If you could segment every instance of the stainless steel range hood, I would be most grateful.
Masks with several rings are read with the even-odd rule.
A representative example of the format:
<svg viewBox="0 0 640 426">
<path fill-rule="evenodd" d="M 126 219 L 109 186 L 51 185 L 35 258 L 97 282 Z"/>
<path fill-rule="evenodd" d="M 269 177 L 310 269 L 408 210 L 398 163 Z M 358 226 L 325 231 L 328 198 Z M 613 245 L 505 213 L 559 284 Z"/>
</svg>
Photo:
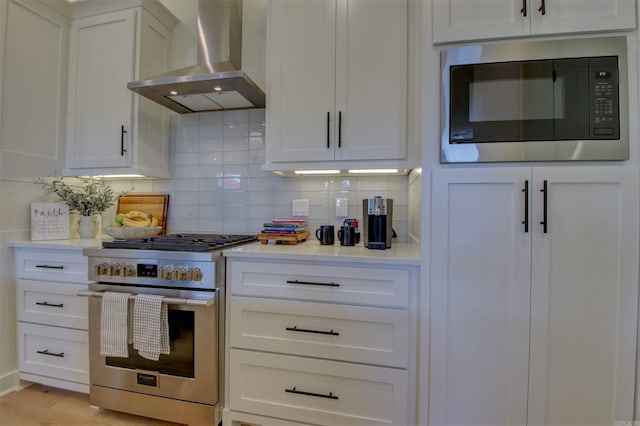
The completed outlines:
<svg viewBox="0 0 640 426">
<path fill-rule="evenodd" d="M 228 109 L 264 108 L 265 104 L 265 92 L 242 70 L 242 27 L 243 5 L 242 0 L 197 0 L 198 14 L 197 21 L 198 53 L 198 64 L 160 75 L 128 83 L 128 88 L 180 114 Z"/>
</svg>

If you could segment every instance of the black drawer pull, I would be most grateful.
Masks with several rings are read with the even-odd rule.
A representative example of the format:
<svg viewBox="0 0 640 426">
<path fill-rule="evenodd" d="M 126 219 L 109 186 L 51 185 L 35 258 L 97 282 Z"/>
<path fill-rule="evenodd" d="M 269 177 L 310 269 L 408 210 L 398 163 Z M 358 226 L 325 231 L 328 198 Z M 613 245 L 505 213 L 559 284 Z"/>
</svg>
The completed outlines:
<svg viewBox="0 0 640 426">
<path fill-rule="evenodd" d="M 315 330 L 298 328 L 295 326 L 293 327 L 286 327 L 285 329 L 288 331 L 302 332 L 307 333 L 324 334 L 328 335 L 339 336 L 339 333 L 332 330 L 328 331 Z"/>
<path fill-rule="evenodd" d="M 302 391 L 297 390 L 295 386 L 291 389 L 285 389 L 285 392 L 317 397 L 332 399 L 337 400 L 339 399 L 338 396 L 333 395 L 331 391 L 328 395 L 310 392 Z"/>
<path fill-rule="evenodd" d="M 63 308 L 64 306 L 64 304 L 54 304 L 44 301 L 46 302 L 35 302 L 36 305 L 52 307 Z"/>
<path fill-rule="evenodd" d="M 45 351 L 35 351 L 39 354 L 45 355 L 58 357 L 62 358 L 65 356 L 64 353 L 65 352 L 59 353 L 52 353 L 47 350 L 43 350 Z"/>
<path fill-rule="evenodd" d="M 44 264 L 46 265 L 38 265 L 34 266 L 37 268 L 52 269 L 60 269 L 60 270 L 64 269 L 64 266 L 56 266 L 48 265 Z"/>
<path fill-rule="evenodd" d="M 331 282 L 331 283 L 311 282 L 307 281 L 291 280 L 287 280 L 286 283 L 289 284 L 311 285 L 323 286 L 338 287 L 340 286 L 340 284 Z"/>
</svg>

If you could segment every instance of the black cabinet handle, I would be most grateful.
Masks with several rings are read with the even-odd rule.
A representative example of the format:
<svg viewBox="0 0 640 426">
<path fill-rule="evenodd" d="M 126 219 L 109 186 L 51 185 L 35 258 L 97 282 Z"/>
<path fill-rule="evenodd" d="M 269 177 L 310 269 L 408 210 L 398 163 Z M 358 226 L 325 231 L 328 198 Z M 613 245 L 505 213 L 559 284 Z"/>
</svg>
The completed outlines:
<svg viewBox="0 0 640 426">
<path fill-rule="evenodd" d="M 330 282 L 332 283 L 312 282 L 307 281 L 291 280 L 287 280 L 286 283 L 289 284 L 310 285 L 322 286 L 339 287 L 340 285 L 341 284 Z"/>
<path fill-rule="evenodd" d="M 341 148 L 341 142 L 342 144 L 341 135 L 342 120 L 341 111 L 339 111 L 338 128 L 338 147 Z"/>
<path fill-rule="evenodd" d="M 121 156 L 124 156 L 127 151 L 124 146 L 124 135 L 128 132 L 124 129 L 124 125 L 122 125 L 121 128 Z"/>
<path fill-rule="evenodd" d="M 521 11 L 520 11 L 524 18 L 525 17 L 527 16 L 527 0 L 523 0 L 523 4 L 522 2 L 523 7 L 522 7 Z"/>
<path fill-rule="evenodd" d="M 521 222 L 524 226 L 524 232 L 527 233 L 529 232 L 529 181 L 525 179 L 524 189 L 523 187 L 522 192 L 524 192 L 524 220 Z"/>
<path fill-rule="evenodd" d="M 541 4 L 538 10 L 541 14 L 542 15 L 546 15 L 546 5 L 545 0 L 541 0 Z"/>
<path fill-rule="evenodd" d="M 64 306 L 64 304 L 52 304 L 48 302 L 44 301 L 46 302 L 35 302 L 36 305 L 52 307 L 61 308 L 65 307 Z"/>
<path fill-rule="evenodd" d="M 59 353 L 52 353 L 47 350 L 43 350 L 45 351 L 35 351 L 39 354 L 51 356 L 63 358 L 65 356 L 64 353 L 65 352 Z"/>
<path fill-rule="evenodd" d="M 327 148 L 330 148 L 330 112 L 327 112 Z"/>
<path fill-rule="evenodd" d="M 297 328 L 297 326 L 293 326 L 295 327 L 286 327 L 285 330 L 290 331 L 307 333 L 322 334 L 328 335 L 339 336 L 339 333 L 332 330 L 328 331 L 305 329 Z"/>
<path fill-rule="evenodd" d="M 36 268 L 53 269 L 60 269 L 60 270 L 64 269 L 64 266 L 56 266 L 48 265 L 44 264 L 46 265 L 35 265 Z"/>
<path fill-rule="evenodd" d="M 318 397 L 331 399 L 338 400 L 338 396 L 333 395 L 331 391 L 328 395 L 326 394 L 322 394 L 304 391 L 300 391 L 296 389 L 296 387 L 291 388 L 293 389 L 286 389 L 285 387 L 285 392 L 289 393 L 293 393 L 303 395 Z"/>
<path fill-rule="evenodd" d="M 548 181 L 544 179 L 543 184 L 543 189 L 539 190 L 543 193 L 543 221 L 540 222 L 541 225 L 543 225 L 543 233 L 547 234 L 548 226 L 548 220 L 547 216 L 548 206 Z"/>
</svg>

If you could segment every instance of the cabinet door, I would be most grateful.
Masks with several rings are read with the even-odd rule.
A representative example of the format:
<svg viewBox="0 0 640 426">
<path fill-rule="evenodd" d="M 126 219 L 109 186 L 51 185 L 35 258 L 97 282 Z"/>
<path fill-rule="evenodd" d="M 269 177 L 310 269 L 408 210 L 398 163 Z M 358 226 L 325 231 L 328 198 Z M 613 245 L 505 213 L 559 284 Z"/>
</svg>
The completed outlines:
<svg viewBox="0 0 640 426">
<path fill-rule="evenodd" d="M 522 10 L 529 3 L 522 0 L 433 0 L 432 18 L 433 26 L 433 39 L 435 43 L 470 40 L 474 40 L 505 37 L 525 36 L 530 34 L 529 10 Z"/>
<path fill-rule="evenodd" d="M 137 10 L 129 9 L 76 20 L 72 23 L 70 50 L 68 143 L 68 156 L 67 167 L 76 168 L 127 166 L 131 164 L 130 146 L 133 93 L 126 87 L 126 83 L 134 78 L 134 54 Z"/>
<path fill-rule="evenodd" d="M 335 0 L 279 0 L 270 2 L 268 31 L 269 35 L 268 73 L 269 77 L 267 119 L 268 156 L 270 162 L 333 160 L 335 139 L 334 124 L 337 118 L 334 113 L 335 101 Z"/>
<path fill-rule="evenodd" d="M 336 160 L 405 159 L 406 153 L 407 56 L 407 29 L 408 21 L 406 0 L 338 0 L 336 38 L 336 111 L 338 122 Z"/>
<path fill-rule="evenodd" d="M 636 24 L 635 15 L 635 0 L 610 0 L 588 1 L 560 0 L 544 0 L 544 11 L 537 9 L 541 6 L 536 2 L 532 2 L 531 9 L 531 34 L 540 34 L 603 31 L 609 30 L 634 29 Z"/>
<path fill-rule="evenodd" d="M 429 424 L 448 425 L 474 424 L 497 425 L 525 425 L 527 413 L 528 364 L 529 340 L 531 228 L 526 233 L 522 221 L 526 220 L 524 184 L 530 179 L 531 168 L 441 170 L 434 172 L 433 181 L 431 265 L 431 328 Z"/>
<path fill-rule="evenodd" d="M 533 234 L 531 344 L 529 408 L 529 424 L 612 424 L 632 421 L 636 343 L 638 284 L 638 171 L 631 167 L 577 167 L 573 168 L 534 168 L 534 197 L 536 230 Z M 547 181 L 547 233 L 540 228 L 545 205 L 540 190 Z"/>
</svg>

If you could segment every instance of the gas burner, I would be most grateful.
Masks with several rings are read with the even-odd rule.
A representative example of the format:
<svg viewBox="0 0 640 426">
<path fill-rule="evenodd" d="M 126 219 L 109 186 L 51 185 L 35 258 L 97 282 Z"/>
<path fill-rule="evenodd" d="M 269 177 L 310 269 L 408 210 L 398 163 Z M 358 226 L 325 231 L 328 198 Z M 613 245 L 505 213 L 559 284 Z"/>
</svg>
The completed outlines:
<svg viewBox="0 0 640 426">
<path fill-rule="evenodd" d="M 158 236 L 143 238 L 134 238 L 109 241 L 104 241 L 101 247 L 105 248 L 138 249 L 151 250 L 180 251 L 201 252 L 211 251 L 253 241 L 257 238 L 253 235 L 229 234 L 169 234 L 171 235 Z"/>
</svg>

